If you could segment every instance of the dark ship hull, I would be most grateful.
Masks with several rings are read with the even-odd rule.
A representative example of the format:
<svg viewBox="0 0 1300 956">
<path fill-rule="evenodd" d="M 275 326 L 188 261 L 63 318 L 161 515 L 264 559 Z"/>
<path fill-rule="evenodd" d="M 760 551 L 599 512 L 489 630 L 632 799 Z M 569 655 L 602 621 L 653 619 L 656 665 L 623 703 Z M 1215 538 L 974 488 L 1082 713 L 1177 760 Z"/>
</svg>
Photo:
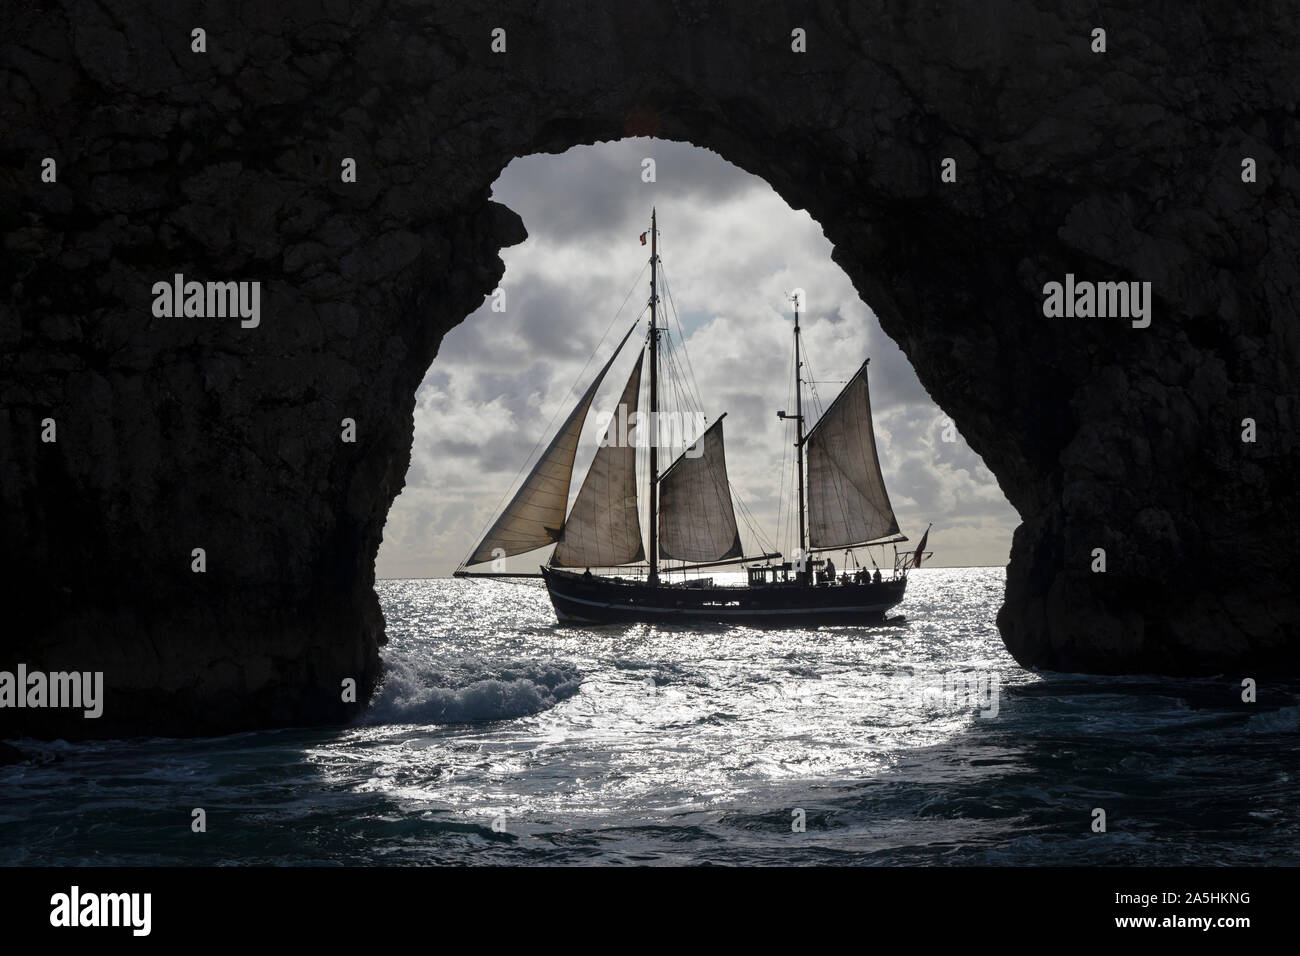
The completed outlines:
<svg viewBox="0 0 1300 956">
<path fill-rule="evenodd" d="M 753 586 L 710 587 L 711 578 L 696 582 L 648 585 L 644 581 L 597 576 L 542 567 L 542 574 L 560 624 L 663 623 L 683 621 L 796 626 L 873 624 L 883 622 L 886 611 L 903 601 L 906 577 L 878 582 L 809 584 L 790 581 Z"/>
</svg>

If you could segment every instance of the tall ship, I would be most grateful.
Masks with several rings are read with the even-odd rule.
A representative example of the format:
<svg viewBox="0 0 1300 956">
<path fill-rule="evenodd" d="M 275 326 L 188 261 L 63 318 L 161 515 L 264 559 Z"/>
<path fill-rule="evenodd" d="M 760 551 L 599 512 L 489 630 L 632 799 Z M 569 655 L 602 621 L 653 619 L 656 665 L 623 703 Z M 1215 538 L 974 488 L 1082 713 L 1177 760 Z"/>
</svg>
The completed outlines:
<svg viewBox="0 0 1300 956">
<path fill-rule="evenodd" d="M 902 536 L 884 484 L 873 430 L 865 360 L 810 428 L 805 422 L 805 359 L 801 356 L 799 296 L 794 301 L 793 414 L 780 410 L 777 417 L 792 423 L 798 544 L 787 555 L 766 546 L 746 555 L 737 521 L 737 509 L 760 545 L 769 542 L 733 489 L 727 473 L 722 414 L 710 422 L 700 408 L 679 320 L 674 336 L 660 291 L 663 287 L 656 213 L 650 217 L 649 301 L 562 422 L 508 502 L 455 573 L 456 577 L 542 578 L 561 624 L 697 621 L 799 625 L 879 623 L 904 598 L 909 568 L 920 567 L 930 528 L 915 551 L 898 552 Z M 648 326 L 641 349 L 571 508 L 569 504 L 572 478 L 583 428 L 601 383 L 644 318 Z M 537 571 L 509 571 L 505 559 L 554 547 Z M 894 545 L 892 566 L 883 574 L 870 549 Z M 681 425 L 694 414 L 699 435 L 687 445 Z M 719 579 L 728 567 L 743 566 L 745 574 Z M 858 563 L 856 549 L 865 549 L 873 568 Z M 674 436 L 686 447 L 673 457 Z M 843 552 L 841 569 L 834 567 L 834 552 Z M 678 407 L 669 410 L 664 397 L 674 398 Z"/>
</svg>

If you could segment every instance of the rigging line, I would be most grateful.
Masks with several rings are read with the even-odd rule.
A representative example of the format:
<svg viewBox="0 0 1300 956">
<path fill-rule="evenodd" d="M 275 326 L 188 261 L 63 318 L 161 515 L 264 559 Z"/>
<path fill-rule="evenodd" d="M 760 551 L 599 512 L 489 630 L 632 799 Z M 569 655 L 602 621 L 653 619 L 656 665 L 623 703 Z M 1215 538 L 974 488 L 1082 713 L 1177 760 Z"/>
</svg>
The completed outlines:
<svg viewBox="0 0 1300 956">
<path fill-rule="evenodd" d="M 782 446 L 781 469 L 777 490 L 776 512 L 777 516 L 777 539 L 783 548 L 788 539 L 786 527 L 789 508 L 789 496 L 786 476 L 791 453 L 789 438 L 790 421 L 786 419 L 781 422 L 781 440 Z M 787 397 L 785 405 L 786 410 L 794 407 L 792 403 L 794 376 L 793 378 L 793 352 L 789 356 L 789 372 L 787 382 Z"/>
<path fill-rule="evenodd" d="M 687 357 L 685 347 L 680 338 L 671 340 L 676 343 L 673 347 L 673 354 L 672 361 L 675 372 L 680 384 L 684 400 L 682 410 L 690 412 L 706 420 L 707 425 L 707 417 L 698 390 L 692 391 L 691 383 L 687 379 L 686 372 L 682 365 L 683 356 Z"/>
<path fill-rule="evenodd" d="M 773 547 L 774 541 L 767 536 L 758 517 L 753 511 L 745 500 L 742 497 L 741 504 L 743 509 L 747 516 L 747 521 L 752 523 L 755 529 L 755 533 L 764 550 L 770 553 L 778 553 L 776 548 Z"/>
<path fill-rule="evenodd" d="M 692 388 L 683 365 L 684 345 L 679 337 L 670 335 L 671 361 L 677 383 L 680 389 L 682 397 L 681 412 L 703 413 L 700 396 Z"/>
<path fill-rule="evenodd" d="M 683 392 L 689 400 L 689 404 L 684 404 L 682 408 L 696 414 L 708 424 L 709 420 L 704 408 L 703 397 L 693 368 L 693 364 L 686 343 L 686 336 L 661 256 L 659 267 L 668 307 L 665 311 L 665 329 L 672 338 L 667 321 L 667 312 L 671 312 L 673 321 L 677 328 L 676 345 L 674 349 L 673 361 L 681 381 Z M 677 348 L 682 354 L 680 358 L 675 355 Z"/>
<path fill-rule="evenodd" d="M 734 486 L 729 483 L 733 499 L 740 509 L 742 519 L 760 546 L 760 550 L 769 553 L 774 550 L 769 541 L 758 526 L 757 519 Z"/>
<path fill-rule="evenodd" d="M 671 348 L 671 336 L 669 343 L 670 349 L 665 354 L 666 364 L 669 374 L 669 378 L 675 400 L 676 410 L 683 419 L 680 436 L 683 442 L 683 448 L 688 446 L 684 424 L 684 417 L 687 412 L 703 417 L 703 411 L 692 399 L 685 381 L 680 362 L 676 354 L 676 349 Z"/>
<path fill-rule="evenodd" d="M 809 369 L 810 378 L 805 380 L 805 384 L 809 384 L 809 391 L 817 413 L 819 418 L 824 414 L 824 408 L 820 394 L 816 386 L 816 381 L 811 377 L 815 374 L 812 368 L 810 359 L 807 354 L 807 349 L 805 345 L 804 352 L 804 363 Z M 804 429 L 806 434 L 811 429 Z"/>
<path fill-rule="evenodd" d="M 812 378 L 815 374 L 812 369 L 810 360 L 806 360 L 810 373 L 809 389 L 818 417 L 819 425 L 825 413 L 819 392 L 816 386 L 816 380 Z M 847 513 L 847 501 L 840 486 L 833 475 L 832 480 L 837 502 L 840 506 L 842 515 Z M 811 544 L 811 506 L 809 510 L 810 525 L 809 532 Z M 812 430 L 805 430 L 805 442 L 810 434 Z"/>
<path fill-rule="evenodd" d="M 677 325 L 683 344 L 683 350 L 686 356 L 686 361 L 692 382 L 698 395 L 698 384 L 689 355 L 685 348 L 686 337 L 677 311 L 665 270 L 661 261 L 660 270 L 664 278 L 665 290 L 673 313 L 673 317 Z"/>
<path fill-rule="evenodd" d="M 679 391 L 680 387 L 672 352 L 670 332 L 666 328 L 661 336 L 660 360 L 661 376 L 660 386 L 664 390 L 666 401 L 660 411 L 676 410 L 680 404 Z"/>
<path fill-rule="evenodd" d="M 672 350 L 671 361 L 686 400 L 683 405 L 683 409 L 703 413 L 703 400 L 698 387 L 698 383 L 693 382 L 689 373 L 689 354 L 686 349 L 683 337 L 679 334 L 669 336 L 670 345 Z M 682 332 L 678 324 L 678 332 Z"/>
<path fill-rule="evenodd" d="M 685 334 L 675 314 L 674 319 L 678 325 L 680 348 L 682 354 L 678 364 L 685 363 L 685 371 L 683 375 L 683 381 L 689 383 L 689 388 L 696 410 L 704 415 L 704 403 L 703 396 L 694 372 L 693 366 L 685 340 Z"/>
<path fill-rule="evenodd" d="M 782 424 L 783 453 L 781 460 L 781 470 L 777 490 L 777 542 L 786 542 L 783 530 L 789 505 L 786 482 L 787 465 L 792 456 L 792 447 L 788 441 L 790 422 L 787 418 Z M 793 352 L 791 352 L 789 362 L 790 370 L 787 383 L 787 392 L 786 409 L 794 407 L 792 402 L 794 385 L 794 365 Z"/>
<path fill-rule="evenodd" d="M 786 422 L 786 452 L 788 456 L 790 477 L 788 488 L 782 491 L 787 495 L 785 540 L 794 542 L 793 547 L 789 553 L 802 552 L 805 543 L 800 539 L 795 537 L 800 526 L 800 507 L 799 486 L 802 480 L 800 472 L 800 454 L 795 445 L 799 432 L 798 423 L 791 419 Z M 787 410 L 800 407 L 799 386 L 800 379 L 799 364 L 806 351 L 800 348 L 800 356 L 796 356 L 795 349 L 790 350 L 790 374 L 788 386 Z"/>
<path fill-rule="evenodd" d="M 636 426 L 634 439 L 637 498 L 637 517 L 638 531 L 642 539 L 642 548 L 648 558 L 647 535 L 649 508 L 649 497 L 644 491 L 648 484 L 649 468 L 649 455 L 646 440 L 646 426 L 643 418 Z M 638 394 L 638 411 L 648 412 L 649 376 L 644 374 L 644 364 L 641 385 Z M 645 361 L 645 346 L 637 361 Z"/>
<path fill-rule="evenodd" d="M 682 388 L 681 373 L 673 345 L 673 338 L 669 330 L 665 328 L 664 337 L 663 363 L 670 390 L 675 397 L 675 409 L 680 412 L 687 406 L 681 395 Z"/>
<path fill-rule="evenodd" d="M 623 311 L 649 265 L 648 261 L 642 268 L 625 298 L 578 374 L 571 383 L 568 391 L 553 413 L 544 430 L 540 432 L 539 437 L 481 527 L 474 540 L 480 543 L 511 491 L 516 490 L 515 485 L 539 448 L 543 440 L 550 432 L 560 411 L 567 406 L 578 381 L 582 380 L 587 369 L 598 352 Z M 648 308 L 647 304 L 637 316 L 637 323 Z M 467 558 L 473 554 L 478 545 L 472 544 Z M 466 561 L 462 560 L 459 567 L 467 567 Z"/>
<path fill-rule="evenodd" d="M 683 404 L 680 389 L 680 383 L 672 354 L 670 337 L 666 333 L 663 337 L 662 367 L 667 385 L 668 400 L 659 411 L 680 413 Z M 676 458 L 676 445 L 672 440 L 675 436 L 670 428 L 668 435 L 668 442 L 666 449 L 668 460 L 672 463 Z M 661 420 L 655 424 L 655 434 L 661 442 L 664 438 L 664 431 Z M 664 478 L 667 468 L 660 472 L 660 480 Z"/>
</svg>

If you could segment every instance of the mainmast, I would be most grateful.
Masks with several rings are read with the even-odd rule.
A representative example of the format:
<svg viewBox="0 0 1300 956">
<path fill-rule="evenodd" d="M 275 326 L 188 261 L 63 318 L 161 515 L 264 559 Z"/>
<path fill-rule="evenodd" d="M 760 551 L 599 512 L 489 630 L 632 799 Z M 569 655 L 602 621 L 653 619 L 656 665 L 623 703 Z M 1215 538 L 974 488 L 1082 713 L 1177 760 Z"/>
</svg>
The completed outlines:
<svg viewBox="0 0 1300 956">
<path fill-rule="evenodd" d="M 802 413 L 802 390 L 799 312 L 799 299 L 797 294 L 791 298 L 794 305 L 795 372 L 796 378 L 796 410 L 793 416 L 787 414 L 784 410 L 777 413 L 779 418 L 796 420 L 796 440 L 795 444 L 797 461 L 799 538 L 798 546 L 801 556 L 807 557 L 808 549 L 806 522 L 804 460 L 804 417 Z"/>
<path fill-rule="evenodd" d="M 803 556 L 807 556 L 806 520 L 805 509 L 804 448 L 802 402 L 800 333 L 798 296 L 793 298 L 794 310 L 795 367 L 796 381 L 796 442 L 798 485 L 799 547 Z"/>
<path fill-rule="evenodd" d="M 656 212 L 652 206 L 651 247 L 650 264 L 651 268 L 650 325 L 648 336 L 649 362 L 649 400 L 650 422 L 648 483 L 649 531 L 649 582 L 652 586 L 658 583 L 658 483 L 657 450 L 658 441 L 657 346 L 659 331 L 657 327 L 657 239 Z"/>
</svg>

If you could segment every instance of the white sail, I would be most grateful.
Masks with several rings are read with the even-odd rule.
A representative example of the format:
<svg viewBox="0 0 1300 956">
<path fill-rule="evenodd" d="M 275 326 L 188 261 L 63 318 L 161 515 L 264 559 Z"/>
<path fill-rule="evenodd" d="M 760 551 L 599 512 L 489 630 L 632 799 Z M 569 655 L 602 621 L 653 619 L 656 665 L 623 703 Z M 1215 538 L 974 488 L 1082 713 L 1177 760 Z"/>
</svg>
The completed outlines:
<svg viewBox="0 0 1300 956">
<path fill-rule="evenodd" d="M 598 387 L 631 333 L 630 329 L 563 424 L 515 495 L 468 558 L 465 564 L 476 564 L 490 561 L 497 557 L 524 553 L 555 542 L 559 538 L 564 522 L 576 450 L 586 416 Z"/>
<path fill-rule="evenodd" d="M 572 508 L 550 563 L 560 567 L 611 567 L 639 562 L 645 559 L 637 502 L 635 425 L 641 379 L 642 362 L 638 361 L 633 369 L 616 410 Z"/>
<path fill-rule="evenodd" d="M 659 555 L 664 558 L 695 562 L 707 562 L 741 556 L 742 552 L 727 476 L 721 417 L 697 441 L 662 474 L 659 485 Z"/>
<path fill-rule="evenodd" d="M 808 468 L 808 510 L 810 546 L 815 549 L 854 546 L 899 533 L 899 527 L 886 491 L 876 449 L 867 381 L 866 362 L 804 439 Z"/>
</svg>

